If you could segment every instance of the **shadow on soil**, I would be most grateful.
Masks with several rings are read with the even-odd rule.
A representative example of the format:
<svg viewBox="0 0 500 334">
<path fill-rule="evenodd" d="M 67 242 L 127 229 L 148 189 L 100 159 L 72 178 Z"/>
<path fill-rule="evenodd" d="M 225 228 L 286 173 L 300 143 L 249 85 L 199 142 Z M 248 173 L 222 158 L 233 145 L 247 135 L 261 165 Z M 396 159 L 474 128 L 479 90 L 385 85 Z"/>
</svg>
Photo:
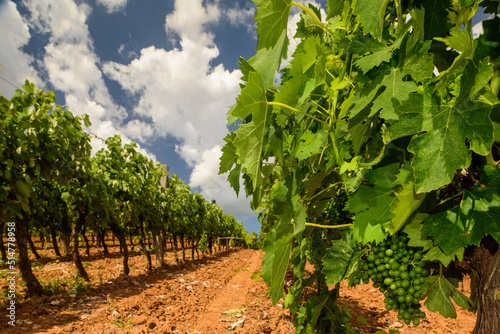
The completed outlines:
<svg viewBox="0 0 500 334">
<path fill-rule="evenodd" d="M 46 296 L 34 296 L 18 299 L 16 305 L 16 318 L 24 321 L 27 325 L 13 327 L 8 324 L 5 315 L 1 312 L 3 318 L 0 324 L 0 333 L 20 333 L 27 334 L 44 332 L 53 328 L 55 322 L 59 328 L 75 322 L 81 321 L 78 317 L 51 321 L 52 325 L 41 325 L 35 330 L 29 323 L 36 323 L 36 318 L 54 314 L 47 313 L 46 315 L 38 313 L 33 315 L 26 313 L 38 306 L 44 307 L 47 311 L 53 308 L 50 303 L 57 299 L 65 299 L 64 311 L 81 315 L 82 311 L 78 301 L 89 300 L 97 296 L 115 301 L 141 294 L 146 289 L 158 283 L 167 283 L 178 278 L 181 274 L 186 275 L 202 266 L 207 266 L 227 257 L 231 254 L 239 251 L 239 248 L 217 252 L 211 255 L 207 254 L 203 255 L 198 259 L 187 259 L 186 263 L 172 264 L 167 264 L 163 268 L 155 267 L 150 271 L 136 275 L 131 274 L 127 275 L 122 274 L 117 277 L 106 282 L 97 288 L 90 288 L 75 297 L 70 297 L 68 292 Z M 96 260 L 122 258 L 124 256 L 118 252 L 110 251 L 109 254 L 97 254 L 89 256 L 82 256 L 82 262 L 91 262 Z M 36 262 L 42 264 L 72 262 L 72 256 L 50 258 L 45 257 L 40 260 L 32 259 L 32 263 Z M 145 255 L 137 251 L 129 251 L 129 260 L 135 257 L 143 256 L 146 263 L 147 261 Z M 103 306 L 102 302 L 89 306 L 87 311 L 90 315 L 95 309 Z M 8 300 L 4 296 L 0 296 L 2 310 L 6 310 Z M 169 249 L 165 254 L 165 260 L 168 255 L 172 255 L 173 251 Z M 7 287 L 3 285 L 2 289 L 6 291 Z M 111 251 L 115 246 L 108 247 Z M 153 263 L 155 257 L 152 253 Z M 4 264 L 1 269 L 6 269 Z"/>
</svg>

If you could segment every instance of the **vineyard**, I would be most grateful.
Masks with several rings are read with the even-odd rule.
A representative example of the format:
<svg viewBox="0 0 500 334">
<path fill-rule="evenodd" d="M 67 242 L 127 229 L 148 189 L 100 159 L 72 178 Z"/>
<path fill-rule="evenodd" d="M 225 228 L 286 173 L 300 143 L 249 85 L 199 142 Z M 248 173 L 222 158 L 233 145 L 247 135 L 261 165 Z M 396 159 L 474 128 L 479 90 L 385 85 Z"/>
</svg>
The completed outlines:
<svg viewBox="0 0 500 334">
<path fill-rule="evenodd" d="M 56 332 L 247 333 L 448 333 L 500 334 L 500 116 L 500 2 L 496 0 L 328 0 L 325 9 L 288 0 L 255 0 L 258 43 L 255 56 L 239 63 L 243 75 L 240 94 L 228 114 L 229 133 L 225 136 L 219 170 L 238 194 L 245 193 L 263 228 L 257 244 L 236 219 L 182 183 L 178 177 L 140 153 L 135 143 L 123 143 L 119 135 L 105 140 L 102 149 L 91 155 L 91 137 L 84 130 L 89 124 L 87 116 L 76 117 L 55 103 L 54 93 L 38 89 L 28 82 L 10 100 L 0 96 L 0 247 L 5 279 L 11 275 L 4 291 L 6 307 L 24 300 L 24 304 L 40 323 L 18 321 L 19 325 Z M 478 13 L 490 16 L 481 22 L 482 34 L 473 34 L 473 20 Z M 301 13 L 297 24 L 289 22 L 291 13 Z M 17 269 L 23 282 L 12 283 Z M 53 316 L 45 322 L 40 315 Z"/>
<path fill-rule="evenodd" d="M 168 241 L 164 259 L 167 264 L 162 268 L 155 265 L 152 271 L 148 270 L 146 259 L 137 244 L 128 243 L 130 250 L 129 265 L 130 275 L 124 275 L 118 240 L 109 234 L 104 239 L 108 254 L 104 254 L 103 246 L 89 236 L 90 246 L 90 256 L 86 255 L 85 246 L 81 246 L 82 262 L 90 278 L 89 283 L 80 278 L 70 256 L 59 258 L 55 253 L 51 244 L 42 244 L 38 238 L 34 238 L 34 243 L 42 259 L 36 260 L 34 254 L 29 253 L 34 274 L 39 278 L 47 293 L 25 299 L 19 298 L 22 304 L 17 310 L 17 325 L 13 327 L 4 322 L 0 324 L 0 332 L 13 334 L 24 333 L 167 333 L 171 334 L 200 333 L 260 333 L 287 334 L 293 332 L 293 324 L 289 311 L 283 308 L 281 304 L 274 306 L 266 294 L 267 287 L 260 274 L 262 267 L 263 251 L 231 246 L 228 251 L 226 245 L 214 243 L 214 253 L 192 259 L 190 252 L 186 256 L 186 262 L 176 261 L 175 249 Z M 353 325 L 367 333 L 374 333 L 379 330 L 401 329 L 401 333 L 432 334 L 465 334 L 470 332 L 474 326 L 475 315 L 464 310 L 458 310 L 459 322 L 454 319 L 445 319 L 439 315 L 430 313 L 419 327 L 404 329 L 395 312 L 386 310 L 380 293 L 366 284 L 349 289 L 344 281 L 339 303 L 349 308 L 353 316 Z M 26 291 L 25 285 L 21 283 L 19 292 L 22 296 Z M 366 319 L 368 323 L 356 321 L 359 317 Z M 289 275 L 287 285 L 291 285 L 293 281 Z M 314 270 L 307 267 L 308 276 Z M 469 292 L 466 283 L 464 292 Z"/>
<path fill-rule="evenodd" d="M 80 257 L 79 248 L 81 241 L 86 244 L 86 254 L 90 255 L 88 234 L 102 245 L 104 254 L 108 253 L 104 239 L 105 235 L 111 233 L 118 239 L 123 259 L 123 274 L 130 274 L 127 240 L 138 245 L 147 260 L 148 268 L 152 270 L 151 252 L 154 248 L 156 263 L 161 267 L 165 265 L 164 256 L 167 238 L 171 239 L 174 249 L 181 248 L 178 260 L 185 261 L 187 248 L 191 248 L 191 255 L 213 251 L 213 242 L 223 237 L 228 246 L 233 237 L 240 241 L 247 235 L 244 227 L 234 217 L 224 213 L 215 202 L 209 202 L 198 193 L 194 194 L 175 175 L 169 176 L 165 167 L 155 163 L 137 151 L 135 143 L 122 144 L 120 136 L 109 137 L 105 142 L 105 147 L 91 157 L 90 135 L 83 130 L 89 124 L 87 116 L 75 117 L 67 110 L 55 104 L 54 92 L 45 92 L 26 81 L 24 91 L 18 90 L 10 100 L 0 96 L 2 125 L 0 131 L 1 190 L 0 195 L 0 248 L 3 263 L 12 271 L 18 268 L 26 285 L 28 295 L 41 295 L 48 287 L 42 285 L 33 273 L 28 253 L 28 246 L 37 261 L 41 259 L 32 239 L 37 236 L 52 243 L 55 255 L 63 257 L 71 253 L 79 277 L 89 282 L 88 275 Z"/>
</svg>

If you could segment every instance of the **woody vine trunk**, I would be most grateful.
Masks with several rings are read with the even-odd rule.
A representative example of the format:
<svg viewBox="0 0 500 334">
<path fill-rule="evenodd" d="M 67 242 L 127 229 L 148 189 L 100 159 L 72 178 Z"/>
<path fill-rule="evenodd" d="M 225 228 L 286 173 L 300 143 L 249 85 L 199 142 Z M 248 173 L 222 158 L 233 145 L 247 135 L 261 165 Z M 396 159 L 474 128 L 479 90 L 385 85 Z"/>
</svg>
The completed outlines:
<svg viewBox="0 0 500 334">
<path fill-rule="evenodd" d="M 500 333 L 500 320 L 499 316 L 500 312 L 500 254 L 499 245 L 492 237 L 485 237 L 480 247 L 475 248 L 471 256 L 471 266 L 477 271 L 479 280 L 477 310 L 477 319 L 473 334 L 479 334 Z"/>
<path fill-rule="evenodd" d="M 29 295 L 33 294 L 38 295 L 42 295 L 43 289 L 40 283 L 32 272 L 31 265 L 28 254 L 28 246 L 27 242 L 28 238 L 29 214 L 25 212 L 22 213 L 22 218 L 17 220 L 16 229 L 16 236 L 19 255 L 19 269 L 22 275 L 23 279 L 26 283 Z"/>
</svg>

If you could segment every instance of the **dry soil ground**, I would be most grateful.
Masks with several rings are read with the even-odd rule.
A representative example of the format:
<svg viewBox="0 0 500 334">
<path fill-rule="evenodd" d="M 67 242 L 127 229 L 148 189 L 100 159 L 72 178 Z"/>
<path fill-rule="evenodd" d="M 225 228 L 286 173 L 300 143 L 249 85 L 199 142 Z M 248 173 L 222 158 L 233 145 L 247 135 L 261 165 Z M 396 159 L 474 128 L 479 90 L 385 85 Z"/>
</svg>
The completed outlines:
<svg viewBox="0 0 500 334">
<path fill-rule="evenodd" d="M 100 249 L 93 248 L 90 257 L 83 256 L 84 263 L 91 279 L 91 285 L 79 294 L 74 284 L 66 280 L 61 289 L 67 289 L 61 294 L 24 299 L 19 295 L 17 299 L 15 328 L 7 324 L 5 297 L 0 297 L 1 308 L 0 333 L 183 333 L 294 333 L 289 312 L 278 305 L 274 307 L 266 295 L 266 286 L 259 274 L 263 255 L 262 251 L 234 249 L 177 265 L 171 252 L 166 258 L 169 264 L 165 269 L 156 268 L 149 274 L 145 266 L 146 260 L 140 253 L 133 253 L 130 259 L 131 272 L 129 276 L 120 275 L 122 260 L 117 247 L 110 247 L 110 255 L 103 256 Z M 386 311 L 383 302 L 383 295 L 369 285 L 348 288 L 344 285 L 341 291 L 340 302 L 349 308 L 355 319 L 359 316 L 365 317 L 370 325 L 362 325 L 354 320 L 353 325 L 365 333 L 374 333 L 380 330 L 399 329 L 401 333 L 437 334 L 452 333 L 460 334 L 470 333 L 474 327 L 475 315 L 459 309 L 458 319 L 444 319 L 440 315 L 429 313 L 418 327 L 405 326 L 398 322 L 395 311 Z M 35 275 L 44 282 L 59 282 L 74 275 L 75 270 L 70 258 L 56 260 L 50 250 L 41 250 L 42 260 L 35 262 Z M 7 288 L 6 278 L 1 278 L 2 291 Z M 24 288 L 18 286 L 19 293 L 23 294 Z M 464 290 L 468 293 L 466 282 Z"/>
</svg>

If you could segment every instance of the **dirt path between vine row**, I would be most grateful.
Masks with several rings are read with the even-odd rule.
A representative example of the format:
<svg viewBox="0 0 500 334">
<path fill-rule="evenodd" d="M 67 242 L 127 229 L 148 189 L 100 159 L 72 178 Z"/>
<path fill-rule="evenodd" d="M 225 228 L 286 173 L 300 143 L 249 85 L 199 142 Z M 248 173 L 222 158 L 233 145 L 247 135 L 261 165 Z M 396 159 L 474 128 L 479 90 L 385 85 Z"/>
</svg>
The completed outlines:
<svg viewBox="0 0 500 334">
<path fill-rule="evenodd" d="M 120 276 L 122 260 L 117 247 L 110 246 L 110 255 L 102 255 L 98 249 L 93 249 L 90 257 L 82 257 L 92 284 L 80 294 L 69 279 L 76 273 L 70 258 L 55 260 L 48 250 L 40 250 L 44 260 L 34 262 L 34 273 L 41 280 L 47 282 L 64 278 L 65 292 L 49 296 L 35 297 L 24 300 L 20 297 L 16 308 L 16 327 L 8 326 L 5 314 L 5 298 L 0 296 L 1 311 L 0 333 L 26 334 L 39 333 L 84 333 L 88 334 L 141 333 L 199 334 L 218 333 L 294 333 L 290 315 L 280 304 L 273 306 L 266 294 L 266 286 L 260 275 L 263 252 L 254 250 L 234 250 L 223 252 L 177 265 L 172 251 L 167 254 L 167 268 L 155 268 L 151 273 L 146 270 L 144 256 L 137 252 L 132 253 L 130 259 L 131 275 Z M 368 284 L 348 289 L 343 281 L 339 303 L 347 306 L 353 315 L 352 325 L 365 334 L 371 334 L 381 330 L 397 329 L 402 333 L 431 334 L 469 334 L 474 327 L 475 315 L 462 309 L 458 310 L 458 319 L 445 319 L 439 315 L 430 312 L 418 327 L 405 326 L 398 322 L 395 311 L 386 312 L 382 294 Z M 356 321 L 359 315 L 367 319 L 368 325 L 364 325 Z M 469 294 L 467 282 L 460 288 L 464 293 Z M 2 289 L 7 288 L 3 278 L 1 282 Z M 25 290 L 18 287 L 20 294 Z"/>
</svg>

